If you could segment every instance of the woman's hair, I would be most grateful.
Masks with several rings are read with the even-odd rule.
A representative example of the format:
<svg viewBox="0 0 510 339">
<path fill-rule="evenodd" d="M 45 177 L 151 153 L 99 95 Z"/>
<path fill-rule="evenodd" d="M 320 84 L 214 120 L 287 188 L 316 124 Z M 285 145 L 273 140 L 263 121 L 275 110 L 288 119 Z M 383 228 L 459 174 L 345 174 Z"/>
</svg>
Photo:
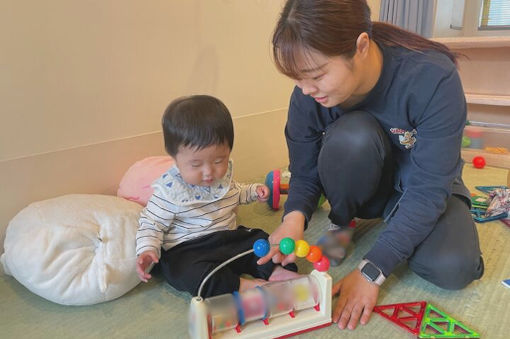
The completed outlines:
<svg viewBox="0 0 510 339">
<path fill-rule="evenodd" d="M 296 57 L 301 53 L 316 51 L 328 57 L 337 56 L 343 56 L 349 59 L 353 57 L 356 51 L 356 41 L 361 33 L 366 32 L 370 38 L 378 43 L 389 46 L 401 46 L 414 51 L 436 50 L 447 55 L 456 64 L 456 54 L 443 44 L 429 40 L 393 25 L 380 22 L 372 22 L 370 18 L 370 9 L 365 0 L 288 0 L 283 9 L 273 35 L 273 56 L 277 67 L 280 72 L 292 78 L 298 78 L 300 73 Z"/>
<path fill-rule="evenodd" d="M 205 148 L 212 145 L 219 145 L 227 143 L 232 150 L 234 137 L 233 124 L 231 116 L 227 108 L 219 99 L 206 95 L 193 95 L 195 96 L 182 97 L 172 101 L 165 111 L 162 120 L 163 132 L 166 151 L 172 156 L 176 155 L 180 146 L 197 148 L 197 150 Z"/>
</svg>

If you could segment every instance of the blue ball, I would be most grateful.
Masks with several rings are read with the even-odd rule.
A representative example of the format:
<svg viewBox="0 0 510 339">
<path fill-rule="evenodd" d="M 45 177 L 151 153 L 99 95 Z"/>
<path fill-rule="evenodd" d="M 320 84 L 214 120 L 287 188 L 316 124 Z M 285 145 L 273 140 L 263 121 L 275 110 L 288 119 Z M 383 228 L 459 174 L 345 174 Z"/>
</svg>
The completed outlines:
<svg viewBox="0 0 510 339">
<path fill-rule="evenodd" d="M 268 241 L 264 239 L 259 239 L 254 243 L 253 247 L 254 253 L 257 257 L 262 257 L 268 254 L 270 249 L 270 245 Z"/>
</svg>

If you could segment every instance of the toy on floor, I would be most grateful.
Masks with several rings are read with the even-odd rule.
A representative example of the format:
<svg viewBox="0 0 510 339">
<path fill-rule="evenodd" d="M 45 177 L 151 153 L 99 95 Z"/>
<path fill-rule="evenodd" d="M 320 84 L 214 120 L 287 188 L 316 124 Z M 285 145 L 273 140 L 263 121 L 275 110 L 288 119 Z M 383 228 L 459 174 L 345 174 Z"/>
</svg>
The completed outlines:
<svg viewBox="0 0 510 339">
<path fill-rule="evenodd" d="M 505 287 L 510 288 L 510 279 L 506 279 L 502 281 L 502 283 Z"/>
<path fill-rule="evenodd" d="M 472 208 L 470 211 L 475 221 L 481 223 L 497 220 L 501 220 L 508 225 L 507 219 L 510 211 L 510 189 L 505 186 L 476 186 L 476 189 L 489 195 L 488 197 L 485 197 L 477 195 L 473 195 L 471 200 L 472 202 Z"/>
<path fill-rule="evenodd" d="M 472 163 L 475 168 L 482 169 L 485 167 L 486 163 L 484 157 L 480 156 L 476 156 L 472 159 Z"/>
<path fill-rule="evenodd" d="M 480 335 L 459 321 L 456 320 L 425 301 L 417 301 L 417 302 L 383 305 L 374 306 L 374 312 L 393 322 L 419 338 L 480 338 Z"/>
<path fill-rule="evenodd" d="M 274 338 L 291 336 L 331 325 L 331 301 L 332 279 L 325 271 L 329 268 L 329 262 L 320 251 L 314 250 L 315 246 L 310 246 L 303 240 L 294 241 L 289 238 L 284 238 L 279 245 L 280 250 L 287 254 L 294 252 L 299 256 L 311 256 L 314 261 L 314 266 L 324 258 L 328 264 L 319 265 L 320 271 L 316 269 L 309 274 L 293 279 L 268 283 L 249 290 L 202 299 L 201 292 L 206 281 L 217 271 L 229 263 L 236 259 L 253 252 L 260 257 L 268 253 L 271 245 L 264 239 L 260 239 L 255 242 L 252 249 L 242 253 L 226 261 L 217 267 L 206 276 L 199 287 L 198 295 L 191 300 L 189 316 L 189 334 L 192 339 L 247 338 Z"/>
<path fill-rule="evenodd" d="M 266 175 L 265 184 L 270 189 L 270 194 L 267 202 L 270 208 L 274 210 L 279 210 L 280 196 L 283 194 L 288 194 L 289 187 L 289 183 L 282 183 L 282 177 L 285 177 L 280 171 L 279 169 L 274 169 L 276 170 L 271 171 Z M 318 209 L 326 201 L 325 197 L 322 193 L 317 206 Z M 290 178 L 290 172 L 286 171 L 286 176 Z"/>
</svg>

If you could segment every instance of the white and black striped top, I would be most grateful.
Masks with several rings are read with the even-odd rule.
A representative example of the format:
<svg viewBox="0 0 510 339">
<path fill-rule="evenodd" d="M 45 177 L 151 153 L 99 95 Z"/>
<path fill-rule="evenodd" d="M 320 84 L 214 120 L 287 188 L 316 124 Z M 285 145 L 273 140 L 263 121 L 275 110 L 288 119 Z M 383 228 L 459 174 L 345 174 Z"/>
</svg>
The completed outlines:
<svg viewBox="0 0 510 339">
<path fill-rule="evenodd" d="M 232 180 L 232 162 L 223 180 L 211 187 L 203 187 L 186 184 L 183 180 L 177 168 L 173 167 L 153 183 L 154 192 L 147 205 L 142 211 L 139 221 L 139 227 L 136 237 L 136 252 L 137 256 L 148 250 L 154 250 L 160 258 L 160 248 L 167 250 L 181 243 L 213 232 L 225 230 L 232 230 L 237 228 L 235 208 L 240 204 L 247 204 L 257 200 L 256 188 L 261 184 L 242 185 Z"/>
</svg>

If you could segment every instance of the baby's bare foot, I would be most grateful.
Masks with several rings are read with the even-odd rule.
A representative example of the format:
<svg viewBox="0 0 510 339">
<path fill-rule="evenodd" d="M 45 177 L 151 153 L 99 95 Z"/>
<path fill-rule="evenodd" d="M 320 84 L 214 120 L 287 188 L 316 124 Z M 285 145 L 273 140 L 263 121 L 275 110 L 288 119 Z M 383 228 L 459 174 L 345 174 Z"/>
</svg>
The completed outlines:
<svg viewBox="0 0 510 339">
<path fill-rule="evenodd" d="M 279 265 L 277 266 L 276 266 L 273 272 L 269 278 L 269 281 L 279 281 L 292 279 L 300 277 L 301 275 L 296 272 L 291 271 L 283 268 L 283 267 Z"/>
<path fill-rule="evenodd" d="M 249 289 L 254 288 L 257 286 L 261 286 L 268 283 L 268 281 L 261 279 L 252 279 L 240 278 L 240 283 L 239 292 L 242 292 Z"/>
</svg>

